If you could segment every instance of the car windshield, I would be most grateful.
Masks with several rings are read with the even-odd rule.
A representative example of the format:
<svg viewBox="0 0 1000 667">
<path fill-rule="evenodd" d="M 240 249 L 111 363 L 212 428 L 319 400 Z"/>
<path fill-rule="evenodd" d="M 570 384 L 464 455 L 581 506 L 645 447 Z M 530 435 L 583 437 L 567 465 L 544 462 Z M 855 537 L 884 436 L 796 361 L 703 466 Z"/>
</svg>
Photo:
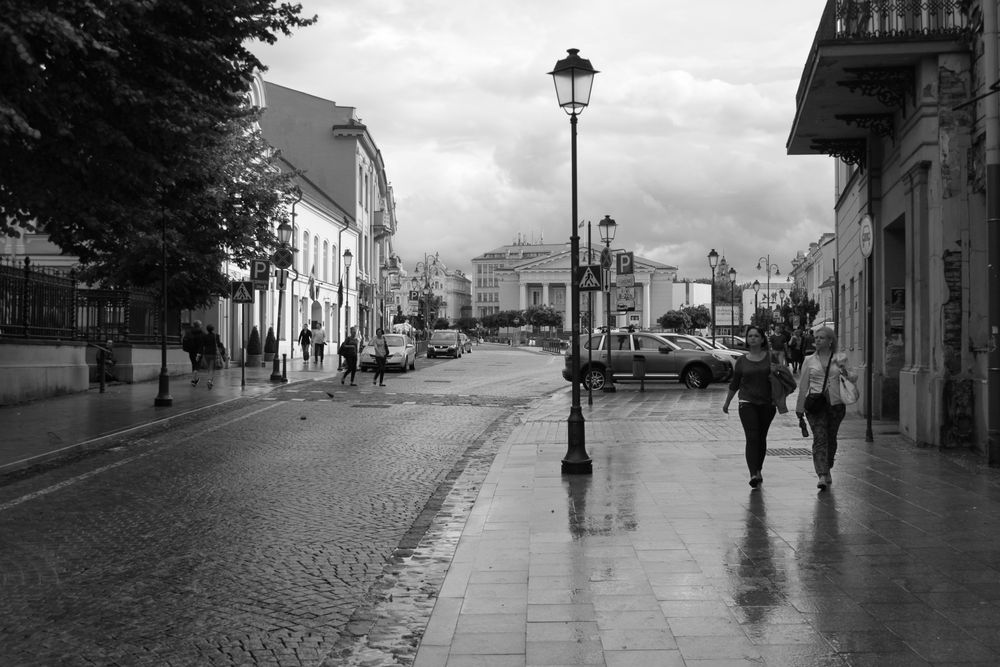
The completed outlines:
<svg viewBox="0 0 1000 667">
<path fill-rule="evenodd" d="M 440 334 L 436 333 L 432 335 L 431 340 L 432 343 L 439 343 L 448 344 L 453 343 L 457 340 L 455 334 Z"/>
<path fill-rule="evenodd" d="M 405 340 L 403 336 L 399 335 L 385 335 L 384 337 L 388 346 L 393 347 L 401 347 L 405 346 Z"/>
</svg>

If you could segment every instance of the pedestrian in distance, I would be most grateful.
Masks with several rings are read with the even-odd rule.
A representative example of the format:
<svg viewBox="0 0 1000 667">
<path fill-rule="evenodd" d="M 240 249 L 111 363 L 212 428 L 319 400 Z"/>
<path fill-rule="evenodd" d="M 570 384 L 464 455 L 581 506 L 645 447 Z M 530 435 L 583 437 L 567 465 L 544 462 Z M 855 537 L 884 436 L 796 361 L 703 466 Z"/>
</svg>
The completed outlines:
<svg viewBox="0 0 1000 667">
<path fill-rule="evenodd" d="M 348 375 L 350 375 L 350 386 L 356 386 L 355 377 L 357 369 L 358 353 L 359 347 L 354 328 L 352 327 L 348 336 L 339 346 L 338 353 L 343 359 L 343 374 L 341 378 L 341 384 L 345 383 Z"/>
<path fill-rule="evenodd" d="M 731 401 L 738 393 L 738 411 L 745 435 L 745 457 L 750 476 L 749 485 L 756 489 L 763 483 L 762 470 L 767 451 L 767 432 L 777 412 L 787 413 L 785 398 L 795 386 L 795 381 L 787 367 L 779 364 L 770 352 L 763 329 L 752 324 L 747 330 L 745 337 L 749 349 L 748 353 L 737 359 L 732 380 L 722 410 L 728 415 Z"/>
<path fill-rule="evenodd" d="M 783 329 L 779 326 L 772 326 L 771 334 L 768 343 L 771 351 L 777 362 L 783 365 L 787 365 L 786 350 L 787 337 Z"/>
<path fill-rule="evenodd" d="M 385 370 L 389 351 L 387 342 L 385 338 L 383 329 L 379 328 L 376 331 L 376 337 L 372 343 L 374 350 L 374 356 L 376 364 L 375 374 L 373 380 L 373 385 L 385 386 L 384 382 Z"/>
<path fill-rule="evenodd" d="M 324 360 L 324 356 L 326 341 L 326 336 L 324 328 L 321 325 L 312 335 L 314 354 L 315 359 L 321 364 Z"/>
<path fill-rule="evenodd" d="M 787 344 L 787 357 L 793 373 L 798 374 L 801 368 L 802 363 L 804 359 L 803 344 L 803 337 L 801 329 L 795 329 L 792 333 Z"/>
<path fill-rule="evenodd" d="M 209 375 L 207 387 L 210 391 L 213 388 L 217 357 L 225 354 L 225 350 L 212 324 L 208 324 L 202 339 L 201 355 L 203 364 L 205 365 Z M 193 384 L 198 384 L 196 379 Z"/>
<path fill-rule="evenodd" d="M 308 363 L 310 356 L 310 349 L 312 345 L 312 333 L 307 324 L 303 324 L 303 327 L 298 337 L 298 343 L 300 344 L 304 361 Z"/>
<path fill-rule="evenodd" d="M 805 358 L 799 379 L 796 412 L 798 416 L 805 415 L 813 433 L 812 453 L 818 488 L 823 491 L 832 484 L 831 470 L 834 464 L 838 446 L 837 437 L 840 425 L 846 413 L 846 407 L 840 395 L 840 376 L 843 375 L 853 382 L 857 380 L 857 374 L 848 367 L 846 355 L 837 352 L 837 340 L 832 328 L 824 326 L 815 332 L 815 353 Z"/>
<path fill-rule="evenodd" d="M 192 374 L 191 385 L 196 387 L 200 380 L 199 375 L 199 369 L 201 362 L 202 339 L 204 332 L 201 321 L 195 319 L 190 329 L 185 335 L 182 341 L 182 349 L 188 353 L 191 364 Z"/>
</svg>

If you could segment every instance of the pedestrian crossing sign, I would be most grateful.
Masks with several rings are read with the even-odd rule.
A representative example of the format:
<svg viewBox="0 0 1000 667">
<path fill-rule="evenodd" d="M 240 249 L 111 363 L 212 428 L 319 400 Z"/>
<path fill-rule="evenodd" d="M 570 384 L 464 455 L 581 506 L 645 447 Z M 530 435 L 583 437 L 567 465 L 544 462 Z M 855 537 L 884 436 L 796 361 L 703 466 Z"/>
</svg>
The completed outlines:
<svg viewBox="0 0 1000 667">
<path fill-rule="evenodd" d="M 232 302 L 237 303 L 254 303 L 254 298 L 253 281 L 233 281 L 231 285 Z"/>
<path fill-rule="evenodd" d="M 602 281 L 601 277 L 602 273 L 600 265 L 585 265 L 578 268 L 577 283 L 580 291 L 600 291 L 602 288 Z"/>
</svg>

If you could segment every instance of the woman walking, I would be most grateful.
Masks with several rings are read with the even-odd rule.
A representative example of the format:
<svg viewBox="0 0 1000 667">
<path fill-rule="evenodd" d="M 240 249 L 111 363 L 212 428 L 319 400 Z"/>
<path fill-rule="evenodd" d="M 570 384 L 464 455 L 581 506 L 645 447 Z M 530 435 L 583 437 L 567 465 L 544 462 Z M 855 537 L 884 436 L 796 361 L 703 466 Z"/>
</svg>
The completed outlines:
<svg viewBox="0 0 1000 667">
<path fill-rule="evenodd" d="M 774 361 L 768 348 L 765 333 L 760 327 L 753 325 L 747 329 L 745 338 L 750 352 L 737 359 L 732 380 L 722 410 L 728 415 L 731 401 L 738 394 L 738 412 L 746 437 L 745 456 L 750 475 L 749 484 L 756 489 L 763 482 L 762 469 L 767 449 L 766 440 L 768 431 L 777 411 L 787 412 L 784 403 L 784 396 L 789 386 L 794 387 L 794 381 L 786 367 Z"/>
<path fill-rule="evenodd" d="M 372 385 L 379 384 L 379 386 L 385 386 L 384 382 L 385 370 L 389 351 L 387 342 L 384 337 L 384 330 L 380 328 L 376 330 L 376 337 L 372 344 L 374 349 L 374 355 L 376 363 L 376 367 Z"/>
<path fill-rule="evenodd" d="M 202 343 L 201 356 L 209 374 L 209 378 L 207 384 L 209 391 L 213 388 L 217 357 L 223 349 L 219 338 L 212 324 L 208 324 L 201 339 Z M 197 385 L 197 379 L 192 383 Z"/>
<path fill-rule="evenodd" d="M 818 478 L 817 488 L 823 490 L 832 484 L 831 470 L 834 465 L 837 448 L 837 437 L 840 425 L 846 413 L 846 407 L 841 397 L 839 379 L 842 374 L 854 383 L 858 377 L 847 365 L 846 355 L 836 352 L 836 339 L 834 331 L 829 327 L 822 327 L 814 334 L 815 352 L 804 360 L 799 381 L 796 413 L 800 418 L 804 413 L 813 432 L 813 456 L 814 468 Z"/>
</svg>

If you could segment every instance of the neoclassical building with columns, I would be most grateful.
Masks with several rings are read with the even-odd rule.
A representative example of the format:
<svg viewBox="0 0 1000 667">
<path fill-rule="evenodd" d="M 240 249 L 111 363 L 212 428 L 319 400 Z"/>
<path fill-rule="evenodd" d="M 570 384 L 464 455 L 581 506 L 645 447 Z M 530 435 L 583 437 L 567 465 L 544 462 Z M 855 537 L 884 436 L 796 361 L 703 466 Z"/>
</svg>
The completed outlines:
<svg viewBox="0 0 1000 667">
<path fill-rule="evenodd" d="M 519 243 L 494 249 L 472 259 L 474 268 L 473 291 L 473 313 L 478 317 L 509 310 L 524 310 L 531 306 L 547 305 L 568 315 L 571 290 L 570 273 L 571 258 L 568 244 L 541 244 Z M 635 256 L 634 261 L 634 310 L 618 310 L 617 277 L 613 267 L 611 271 L 611 323 L 613 327 L 633 326 L 647 329 L 655 326 L 658 318 L 674 308 L 673 284 L 677 273 L 676 267 Z M 607 297 L 604 292 L 591 292 L 593 304 L 593 324 L 600 327 L 608 322 Z M 581 292 L 581 316 L 585 327 L 590 311 L 588 292 Z M 591 263 L 599 264 L 599 253 L 595 251 Z M 564 317 L 564 328 L 570 329 L 569 317 Z M 625 249 L 612 249 L 614 255 Z"/>
</svg>

